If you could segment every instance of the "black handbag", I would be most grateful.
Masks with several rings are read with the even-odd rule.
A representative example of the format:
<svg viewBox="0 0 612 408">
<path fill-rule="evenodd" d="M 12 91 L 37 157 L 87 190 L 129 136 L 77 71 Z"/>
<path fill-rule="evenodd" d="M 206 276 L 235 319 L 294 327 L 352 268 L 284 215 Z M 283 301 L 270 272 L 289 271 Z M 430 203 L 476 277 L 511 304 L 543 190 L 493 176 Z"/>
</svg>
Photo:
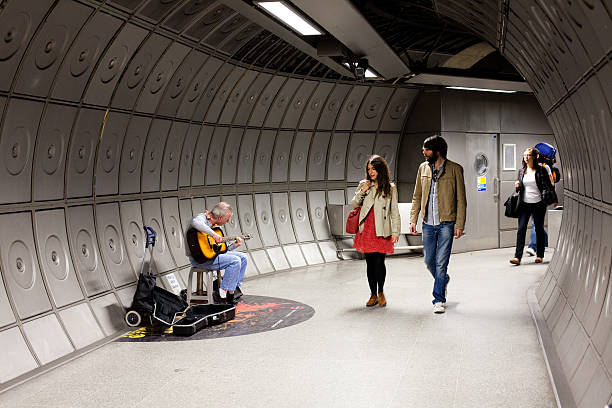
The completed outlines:
<svg viewBox="0 0 612 408">
<path fill-rule="evenodd" d="M 505 216 L 511 218 L 518 218 L 519 216 L 520 208 L 519 210 L 520 204 L 520 193 L 516 192 L 508 197 L 504 204 L 505 208 Z"/>
<path fill-rule="evenodd" d="M 549 186 L 545 186 L 541 193 L 541 199 L 543 203 L 547 206 L 558 202 L 558 198 L 554 189 L 553 187 L 552 190 Z"/>
</svg>

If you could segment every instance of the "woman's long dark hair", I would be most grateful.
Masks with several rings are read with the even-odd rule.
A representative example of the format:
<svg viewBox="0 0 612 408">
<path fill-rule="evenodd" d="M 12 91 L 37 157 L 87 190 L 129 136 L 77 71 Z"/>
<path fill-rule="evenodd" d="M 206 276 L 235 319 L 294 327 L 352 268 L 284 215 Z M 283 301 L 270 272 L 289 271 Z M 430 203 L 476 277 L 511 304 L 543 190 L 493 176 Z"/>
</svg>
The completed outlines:
<svg viewBox="0 0 612 408">
<path fill-rule="evenodd" d="M 381 194 L 385 197 L 391 195 L 391 188 L 390 171 L 387 163 L 385 159 L 378 155 L 373 155 L 369 157 L 365 167 L 366 179 L 370 180 L 368 172 L 368 164 L 371 164 L 373 168 L 377 171 L 377 189 L 376 196 Z"/>
<path fill-rule="evenodd" d="M 538 149 L 530 147 L 525 150 L 523 154 L 522 160 L 522 164 L 523 174 L 526 172 L 528 164 L 527 163 L 524 158 L 524 155 L 527 154 L 533 158 L 533 168 L 537 170 L 537 165 L 538 161 L 537 160 L 539 153 Z"/>
</svg>

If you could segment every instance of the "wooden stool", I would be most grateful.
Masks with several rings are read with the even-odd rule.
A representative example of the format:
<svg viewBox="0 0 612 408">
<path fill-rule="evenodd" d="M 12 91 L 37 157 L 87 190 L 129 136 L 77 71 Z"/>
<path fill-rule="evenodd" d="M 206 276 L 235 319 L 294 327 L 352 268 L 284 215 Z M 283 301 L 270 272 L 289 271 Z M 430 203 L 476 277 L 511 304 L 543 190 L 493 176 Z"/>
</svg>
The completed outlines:
<svg viewBox="0 0 612 408">
<path fill-rule="evenodd" d="M 213 293 L 213 287 L 214 275 L 216 271 L 219 284 L 221 283 L 221 270 L 209 270 L 199 267 L 192 266 L 189 275 L 187 286 L 187 303 L 191 305 L 191 300 L 206 300 L 208 304 L 214 304 Z M 192 281 L 194 273 L 197 273 L 197 280 L 196 293 L 192 294 Z M 203 275 L 206 274 L 206 294 L 204 291 L 204 282 Z"/>
</svg>

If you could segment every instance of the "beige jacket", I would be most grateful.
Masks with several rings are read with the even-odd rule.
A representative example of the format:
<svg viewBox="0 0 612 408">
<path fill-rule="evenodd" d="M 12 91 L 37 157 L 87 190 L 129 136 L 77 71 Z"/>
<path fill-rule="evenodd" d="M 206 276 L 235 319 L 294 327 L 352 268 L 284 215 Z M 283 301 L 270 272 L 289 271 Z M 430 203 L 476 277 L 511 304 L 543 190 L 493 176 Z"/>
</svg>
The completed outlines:
<svg viewBox="0 0 612 408">
<path fill-rule="evenodd" d="M 464 230 L 466 217 L 466 208 L 467 204 L 464 179 L 462 166 L 447 159 L 442 172 L 438 179 L 438 210 L 440 222 L 455 222 L 455 228 Z M 417 223 L 419 211 L 424 218 L 426 213 L 426 209 L 428 202 L 432 180 L 432 170 L 427 160 L 420 165 L 418 170 L 413 197 L 410 219 L 410 223 Z"/>
<path fill-rule="evenodd" d="M 394 183 L 391 183 L 391 194 L 388 198 L 381 195 L 376 196 L 376 189 L 373 184 L 367 192 L 363 193 L 361 189 L 366 180 L 364 179 L 359 184 L 352 201 L 353 208 L 362 206 L 359 219 L 359 231 L 362 232 L 364 227 L 363 221 L 370 210 L 374 211 L 376 235 L 382 237 L 395 236 L 399 236 L 401 223 L 398 205 L 398 198 L 397 189 Z"/>
</svg>

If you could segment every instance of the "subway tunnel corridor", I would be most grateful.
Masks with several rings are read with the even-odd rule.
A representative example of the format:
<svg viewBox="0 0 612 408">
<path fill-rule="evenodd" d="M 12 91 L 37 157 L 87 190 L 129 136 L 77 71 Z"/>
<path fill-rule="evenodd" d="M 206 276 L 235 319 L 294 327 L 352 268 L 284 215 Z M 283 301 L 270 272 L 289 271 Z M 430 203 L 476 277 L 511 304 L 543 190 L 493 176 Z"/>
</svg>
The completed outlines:
<svg viewBox="0 0 612 408">
<path fill-rule="evenodd" d="M 314 406 L 317 392 L 326 392 L 326 406 L 343 406 L 343 395 L 361 388 L 351 406 L 366 405 L 383 388 L 383 406 L 426 406 L 437 401 L 427 393 L 417 393 L 418 374 L 436 354 L 423 340 L 438 332 L 459 333 L 461 341 L 444 358 L 465 352 L 479 362 L 467 370 L 495 370 L 477 355 L 483 339 L 468 334 L 485 332 L 487 323 L 498 331 L 489 339 L 510 361 L 517 348 L 533 358 L 532 370 L 509 370 L 511 400 L 495 399 L 495 381 L 449 386 L 449 402 L 458 407 L 494 400 L 490 405 L 603 407 L 612 401 L 612 307 L 611 303 L 612 157 L 612 6 L 608 0 L 552 1 L 392 0 L 375 3 L 357 0 L 284 2 L 315 24 L 322 37 L 301 35 L 263 10 L 259 2 L 231 0 L 0 0 L 0 360 L 0 406 L 9 406 L 53 376 L 69 382 L 71 374 L 126 378 L 164 366 L 181 368 L 193 353 L 220 373 L 220 388 L 234 404 L 282 406 L 272 387 L 231 391 L 231 378 L 253 378 L 257 364 L 275 353 L 295 365 L 267 366 L 266 379 L 296 390 L 291 405 Z M 363 262 L 349 251 L 353 238 L 335 233 L 329 207 L 349 204 L 370 154 L 379 154 L 387 159 L 402 203 L 410 203 L 425 137 L 440 133 L 449 143 L 449 157 L 464 166 L 468 203 L 466 236 L 455 242 L 449 271 L 463 277 L 450 290 L 457 305 L 436 322 L 428 301 L 430 278 L 418 253 L 390 257 L 389 308 L 378 314 L 363 314 L 360 288 L 367 295 Z M 304 302 L 315 310 L 314 318 L 288 328 L 247 336 L 165 344 L 112 342 L 128 330 L 124 320 L 145 258 L 143 225 L 151 225 L 158 235 L 153 268 L 159 285 L 173 292 L 187 287 L 189 265 L 183 236 L 190 219 L 221 200 L 231 204 L 235 215 L 225 227 L 226 235 L 248 234 L 252 237 L 240 249 L 248 257 L 247 292 Z M 511 193 L 523 150 L 542 141 L 557 146 L 562 179 L 556 188 L 564 214 L 544 264 L 513 269 L 506 264 L 516 236 L 516 221 L 503 217 L 503 201 Z M 376 356 L 392 366 L 388 372 L 372 366 L 373 383 L 356 374 L 366 368 L 352 360 L 380 338 L 371 334 L 369 323 L 386 338 Z M 183 380 L 196 387 L 209 376 L 206 368 L 191 370 L 187 374 L 162 368 L 158 377 L 177 387 Z M 137 380 L 111 392 L 135 406 L 156 404 L 151 399 L 125 397 L 145 382 Z M 319 383 L 315 374 L 330 369 L 337 389 Z M 312 354 L 327 347 L 341 353 L 340 336 L 347 344 L 345 356 Z M 485 302 L 477 302 L 479 285 L 492 285 Z M 208 381 L 200 393 L 223 403 Z M 413 246 L 416 238 L 403 232 L 398 247 Z M 306 377 L 304 388 L 286 379 L 298 372 Z M 232 369 L 224 365 L 223 347 L 232 350 Z M 323 363 L 309 373 L 308 357 Z M 33 398 L 19 403 L 34 406 L 46 400 Z M 91 403 L 78 399 L 64 403 L 82 407 Z M 464 88 L 496 89 L 507 93 L 480 92 Z M 199 405 L 198 400 L 182 399 L 185 406 Z M 515 348 L 503 348 L 504 335 Z M 297 352 L 279 351 L 282 343 Z M 135 370 L 128 377 L 123 365 Z"/>
</svg>

